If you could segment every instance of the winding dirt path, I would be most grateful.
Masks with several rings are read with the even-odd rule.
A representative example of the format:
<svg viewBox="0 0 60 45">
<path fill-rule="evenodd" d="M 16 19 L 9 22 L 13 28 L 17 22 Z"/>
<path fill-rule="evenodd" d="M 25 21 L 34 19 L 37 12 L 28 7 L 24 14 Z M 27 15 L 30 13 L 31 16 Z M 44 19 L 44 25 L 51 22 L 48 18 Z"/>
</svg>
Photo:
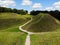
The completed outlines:
<svg viewBox="0 0 60 45">
<path fill-rule="evenodd" d="M 31 20 L 30 20 L 24 24 L 20 26 L 19 27 L 20 30 L 26 33 L 28 33 L 27 37 L 26 38 L 25 45 L 30 45 L 30 34 L 32 34 L 32 32 L 28 32 L 28 31 L 21 28 L 32 21 L 32 17 Z"/>
<path fill-rule="evenodd" d="M 30 20 L 24 24 L 20 26 L 19 25 L 19 29 L 23 32 L 30 34 L 33 32 L 30 32 L 26 30 L 25 30 L 21 28 L 32 21 L 32 17 L 31 16 L 31 20 Z"/>
<path fill-rule="evenodd" d="M 25 30 L 21 28 L 32 21 L 32 17 L 31 16 L 31 20 L 30 20 L 24 24 L 20 26 L 19 25 L 19 29 L 23 32 L 28 33 L 27 37 L 26 38 L 25 45 L 30 45 L 30 35 L 33 34 L 39 34 L 41 33 L 36 33 L 30 32 L 26 30 Z M 44 17 L 42 16 L 40 20 Z M 36 23 L 37 23 L 37 22 L 36 21 Z"/>
<path fill-rule="evenodd" d="M 30 34 L 28 34 L 26 38 L 26 40 L 25 45 L 30 45 Z"/>
</svg>

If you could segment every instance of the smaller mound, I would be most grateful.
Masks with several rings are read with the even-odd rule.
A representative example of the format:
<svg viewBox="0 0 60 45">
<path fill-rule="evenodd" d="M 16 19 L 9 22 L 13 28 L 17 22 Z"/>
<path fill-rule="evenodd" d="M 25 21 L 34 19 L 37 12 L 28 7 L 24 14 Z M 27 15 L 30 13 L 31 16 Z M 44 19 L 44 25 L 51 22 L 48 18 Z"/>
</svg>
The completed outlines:
<svg viewBox="0 0 60 45">
<path fill-rule="evenodd" d="M 29 20 L 30 20 L 30 16 L 26 15 L 21 15 L 14 13 L 0 13 L 0 31 L 11 28 L 11 27 L 15 27 L 19 26 L 23 24 Z"/>
<path fill-rule="evenodd" d="M 40 14 L 35 16 L 34 16 L 32 21 L 26 25 L 22 27 L 23 29 L 33 32 L 46 32 L 51 31 L 55 31 L 58 26 L 57 22 L 56 22 L 55 18 L 48 14 Z"/>
</svg>

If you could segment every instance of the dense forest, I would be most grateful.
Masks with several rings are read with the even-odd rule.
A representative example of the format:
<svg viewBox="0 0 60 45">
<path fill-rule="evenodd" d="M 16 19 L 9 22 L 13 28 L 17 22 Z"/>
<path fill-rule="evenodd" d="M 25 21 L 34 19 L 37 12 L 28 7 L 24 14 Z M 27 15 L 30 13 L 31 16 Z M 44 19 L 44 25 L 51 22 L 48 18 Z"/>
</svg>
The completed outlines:
<svg viewBox="0 0 60 45">
<path fill-rule="evenodd" d="M 59 10 L 51 11 L 53 10 L 49 11 L 44 11 L 36 10 L 38 11 L 32 10 L 30 13 L 30 15 L 34 15 L 34 16 L 40 13 L 47 13 L 56 18 L 59 20 L 60 20 L 60 11 Z M 4 7 L 0 7 L 0 13 L 8 12 L 15 13 L 23 15 L 28 14 L 28 11 L 26 10 L 21 9 L 21 10 L 8 8 Z"/>
</svg>

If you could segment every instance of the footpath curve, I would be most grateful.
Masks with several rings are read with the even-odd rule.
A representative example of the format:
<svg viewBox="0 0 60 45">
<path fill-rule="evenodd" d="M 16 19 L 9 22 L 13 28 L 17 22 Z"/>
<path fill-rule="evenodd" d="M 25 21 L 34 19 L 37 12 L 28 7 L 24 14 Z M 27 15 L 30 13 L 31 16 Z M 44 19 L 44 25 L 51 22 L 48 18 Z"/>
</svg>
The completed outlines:
<svg viewBox="0 0 60 45">
<path fill-rule="evenodd" d="M 36 33 L 30 32 L 26 30 L 22 29 L 22 27 L 29 23 L 33 20 L 31 16 L 31 20 L 30 20 L 24 24 L 20 26 L 19 27 L 19 31 L 20 29 L 23 33 L 24 32 L 28 34 L 26 38 L 25 45 L 30 45 L 30 35 L 33 34 L 39 34 L 41 33 Z M 44 17 L 42 16 L 40 20 Z M 35 21 L 35 23 L 36 23 L 36 22 Z"/>
<path fill-rule="evenodd" d="M 32 21 L 32 17 L 31 16 L 31 20 L 30 20 L 24 24 L 20 26 L 19 25 L 19 29 L 23 32 L 28 33 L 28 34 L 26 38 L 25 45 L 30 45 L 30 34 L 32 34 L 32 32 L 28 32 L 28 31 L 21 28 Z"/>
</svg>

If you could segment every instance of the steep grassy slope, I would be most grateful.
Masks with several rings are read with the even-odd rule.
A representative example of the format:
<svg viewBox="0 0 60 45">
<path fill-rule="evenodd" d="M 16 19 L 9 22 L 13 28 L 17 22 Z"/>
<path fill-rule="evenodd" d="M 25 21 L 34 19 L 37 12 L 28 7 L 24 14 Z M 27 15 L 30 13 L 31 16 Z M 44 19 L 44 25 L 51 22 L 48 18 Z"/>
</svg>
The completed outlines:
<svg viewBox="0 0 60 45">
<path fill-rule="evenodd" d="M 58 24 L 55 19 L 55 18 L 51 16 L 48 14 L 40 14 L 31 18 L 34 19 L 28 24 L 23 27 L 23 29 L 34 32 L 42 32 L 55 31 L 57 29 L 58 25 Z"/>
<path fill-rule="evenodd" d="M 21 32 L 0 32 L 0 45 L 24 45 L 25 44 L 26 34 Z"/>
<path fill-rule="evenodd" d="M 38 34 L 34 34 L 30 36 L 31 38 L 31 45 L 60 45 L 60 32 L 50 32 L 48 33 L 47 31 L 46 33 Z"/>
<path fill-rule="evenodd" d="M 26 15 L 20 15 L 13 13 L 0 13 L 0 31 L 3 30 L 13 28 L 11 27 L 16 28 L 14 27 L 19 28 L 17 27 L 24 23 L 28 21 L 29 19 L 30 21 L 30 16 Z"/>
</svg>

